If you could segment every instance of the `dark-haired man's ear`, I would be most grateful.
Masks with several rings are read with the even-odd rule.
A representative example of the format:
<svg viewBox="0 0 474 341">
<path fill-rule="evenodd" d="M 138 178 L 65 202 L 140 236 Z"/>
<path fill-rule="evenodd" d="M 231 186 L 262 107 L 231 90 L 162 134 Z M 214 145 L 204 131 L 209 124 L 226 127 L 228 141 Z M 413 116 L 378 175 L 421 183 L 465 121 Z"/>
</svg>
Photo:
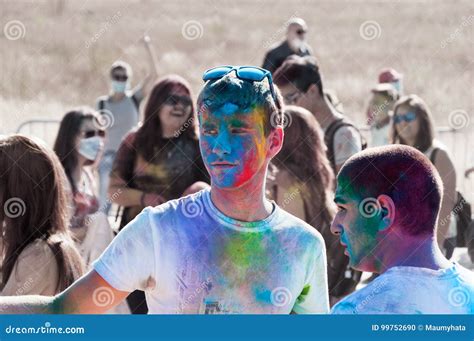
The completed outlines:
<svg viewBox="0 0 474 341">
<path fill-rule="evenodd" d="M 321 95 L 319 93 L 319 89 L 317 85 L 313 83 L 314 84 L 311 84 L 306 92 L 306 94 L 312 97 L 321 97 Z"/>
<path fill-rule="evenodd" d="M 308 94 L 311 96 L 320 96 L 319 91 L 319 89 L 317 85 L 313 83 L 314 84 L 311 84 L 306 92 Z"/>
<path fill-rule="evenodd" d="M 377 197 L 377 200 L 379 204 L 381 217 L 381 221 L 379 226 L 379 230 L 381 231 L 386 230 L 391 227 L 395 219 L 395 205 L 391 197 L 387 195 L 383 194 Z"/>
<path fill-rule="evenodd" d="M 270 159 L 274 157 L 274 156 L 278 154 L 282 147 L 284 138 L 284 134 L 283 127 L 279 126 L 277 127 L 271 131 L 267 139 L 269 148 L 268 149 L 267 154 Z"/>
</svg>

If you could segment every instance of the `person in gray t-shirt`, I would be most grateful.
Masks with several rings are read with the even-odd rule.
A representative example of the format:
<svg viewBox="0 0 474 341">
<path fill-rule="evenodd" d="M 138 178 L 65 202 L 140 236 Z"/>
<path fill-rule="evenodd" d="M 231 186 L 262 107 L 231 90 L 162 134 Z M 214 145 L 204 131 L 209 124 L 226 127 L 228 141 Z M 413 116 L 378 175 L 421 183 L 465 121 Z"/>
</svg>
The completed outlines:
<svg viewBox="0 0 474 341">
<path fill-rule="evenodd" d="M 142 100 L 146 95 L 157 76 L 156 67 L 154 61 L 154 55 L 150 43 L 150 38 L 146 35 L 143 40 L 147 49 L 150 63 L 150 72 L 135 88 L 129 89 L 131 84 L 132 70 L 128 63 L 121 61 L 117 61 L 113 63 L 110 70 L 111 84 L 111 91 L 109 95 L 102 96 L 97 99 L 96 106 L 101 115 L 102 120 L 98 123 L 106 129 L 107 133 L 102 160 L 99 165 L 99 187 L 100 207 L 106 214 L 110 208 L 110 204 L 107 200 L 107 191 L 110 173 L 115 156 L 122 139 L 130 130 L 138 124 L 139 118 L 139 106 Z"/>
</svg>

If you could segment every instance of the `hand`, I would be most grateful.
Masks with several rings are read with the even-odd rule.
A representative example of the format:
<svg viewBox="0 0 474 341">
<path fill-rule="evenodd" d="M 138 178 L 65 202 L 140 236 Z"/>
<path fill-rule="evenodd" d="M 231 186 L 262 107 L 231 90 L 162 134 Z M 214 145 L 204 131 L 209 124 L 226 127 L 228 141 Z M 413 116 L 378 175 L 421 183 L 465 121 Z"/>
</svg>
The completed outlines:
<svg viewBox="0 0 474 341">
<path fill-rule="evenodd" d="M 143 197 L 143 203 L 145 207 L 152 206 L 152 207 L 160 205 L 166 201 L 163 197 L 157 194 L 151 193 L 145 193 Z"/>
<path fill-rule="evenodd" d="M 146 34 L 144 34 L 141 40 L 144 42 L 147 53 L 149 58 L 150 66 L 150 72 L 154 70 L 155 76 L 156 77 L 158 77 L 158 72 L 156 59 L 156 55 L 153 47 L 151 43 L 151 38 Z M 142 83 L 143 87 L 146 87 L 152 84 L 151 79 L 157 79 L 150 76 L 146 78 L 143 84 Z"/>
<path fill-rule="evenodd" d="M 149 45 L 151 42 L 151 38 L 146 34 L 145 33 L 142 39 L 145 44 L 145 45 Z"/>
<path fill-rule="evenodd" d="M 470 174 L 470 173 L 474 172 L 474 167 L 472 167 L 468 169 L 465 171 L 465 177 L 468 178 Z"/>
</svg>

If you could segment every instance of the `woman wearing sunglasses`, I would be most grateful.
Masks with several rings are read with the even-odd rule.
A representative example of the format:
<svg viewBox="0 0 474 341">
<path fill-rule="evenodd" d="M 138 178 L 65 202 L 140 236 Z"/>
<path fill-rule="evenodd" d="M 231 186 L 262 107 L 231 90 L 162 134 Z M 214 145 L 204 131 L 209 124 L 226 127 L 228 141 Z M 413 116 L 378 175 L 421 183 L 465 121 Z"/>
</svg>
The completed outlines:
<svg viewBox="0 0 474 341">
<path fill-rule="evenodd" d="M 103 130 L 97 129 L 100 125 L 97 114 L 89 107 L 75 109 L 69 112 L 62 119 L 57 137 L 55 142 L 54 149 L 60 160 L 66 173 L 69 185 L 73 210 L 70 228 L 82 256 L 87 266 L 100 255 L 100 254 L 114 237 L 107 220 L 106 215 L 99 212 L 99 201 L 94 178 L 93 169 L 99 162 L 103 147 L 105 134 Z"/>
<path fill-rule="evenodd" d="M 450 253 L 452 239 L 456 234 L 456 220 L 452 212 L 455 205 L 457 196 L 456 189 L 456 174 L 453 162 L 445 147 L 438 141 L 434 137 L 434 122 L 430 111 L 427 105 L 421 98 L 416 95 L 411 95 L 403 97 L 396 102 L 394 108 L 393 130 L 392 142 L 408 145 L 416 148 L 425 154 L 432 162 L 440 174 L 444 187 L 443 197 L 438 221 L 437 232 L 437 237 L 440 248 Z"/>
<path fill-rule="evenodd" d="M 147 206 L 157 206 L 170 200 L 179 198 L 198 191 L 208 186 L 208 175 L 203 164 L 199 149 L 195 116 L 195 111 L 189 84 L 181 77 L 173 75 L 162 78 L 157 82 L 150 94 L 144 113 L 144 120 L 138 130 L 134 130 L 125 137 L 120 146 L 112 168 L 109 190 L 109 198 L 114 202 L 125 208 L 122 215 L 121 228 L 127 224 Z M 133 313 L 146 313 L 147 309 L 143 294 L 134 292 L 127 300 Z"/>
</svg>

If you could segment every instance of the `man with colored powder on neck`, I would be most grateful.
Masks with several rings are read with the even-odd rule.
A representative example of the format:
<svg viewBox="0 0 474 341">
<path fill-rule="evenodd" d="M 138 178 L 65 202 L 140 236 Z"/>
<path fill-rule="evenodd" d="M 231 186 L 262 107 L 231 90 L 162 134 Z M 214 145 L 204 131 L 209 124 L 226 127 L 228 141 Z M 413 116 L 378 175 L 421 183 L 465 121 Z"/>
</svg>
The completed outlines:
<svg viewBox="0 0 474 341">
<path fill-rule="evenodd" d="M 442 183 L 437 171 L 423 154 L 412 147 L 397 145 L 369 149 L 353 156 L 345 163 L 338 175 L 335 201 L 338 207 L 338 212 L 331 227 L 333 233 L 340 236 L 340 241 L 350 259 L 350 265 L 357 270 L 381 274 L 365 287 L 348 296 L 333 307 L 332 313 L 337 314 L 474 314 L 474 273 L 445 258 L 436 241 L 436 228 L 442 194 Z"/>
<path fill-rule="evenodd" d="M 93 270 L 61 294 L 50 298 L 38 296 L 0 298 L 0 311 L 4 313 L 102 313 L 115 306 L 136 288 L 145 291 L 149 313 L 165 313 L 218 314 L 229 313 L 252 314 L 329 313 L 325 247 L 321 235 L 313 228 L 266 199 L 264 193 L 266 172 L 269 162 L 280 150 L 283 140 L 281 99 L 273 87 L 269 73 L 262 69 L 249 67 L 241 68 L 224 67 L 224 72 L 207 71 L 204 78 L 208 80 L 198 99 L 201 154 L 211 177 L 211 188 L 154 208 L 147 208 L 125 227 L 93 266 Z M 111 298 L 106 302 L 96 300 L 103 296 Z"/>
</svg>

